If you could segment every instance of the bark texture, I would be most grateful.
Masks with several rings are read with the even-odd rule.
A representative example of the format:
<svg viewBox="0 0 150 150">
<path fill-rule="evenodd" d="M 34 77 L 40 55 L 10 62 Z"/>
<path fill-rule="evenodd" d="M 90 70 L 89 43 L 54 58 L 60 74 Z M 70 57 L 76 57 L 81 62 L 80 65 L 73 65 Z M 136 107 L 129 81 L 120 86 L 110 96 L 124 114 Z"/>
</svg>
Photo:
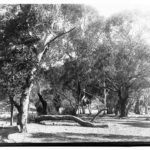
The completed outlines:
<svg viewBox="0 0 150 150">
<path fill-rule="evenodd" d="M 126 108 L 128 100 L 128 89 L 126 87 L 122 87 L 118 93 L 119 98 L 120 112 L 120 117 L 126 117 L 127 115 Z"/>
<path fill-rule="evenodd" d="M 32 83 L 28 86 L 30 87 L 26 87 L 22 94 L 20 101 L 20 106 L 19 121 L 20 129 L 21 131 L 19 132 L 27 132 L 27 125 L 28 113 L 29 99 L 30 93 L 32 89 L 33 85 Z"/>
</svg>

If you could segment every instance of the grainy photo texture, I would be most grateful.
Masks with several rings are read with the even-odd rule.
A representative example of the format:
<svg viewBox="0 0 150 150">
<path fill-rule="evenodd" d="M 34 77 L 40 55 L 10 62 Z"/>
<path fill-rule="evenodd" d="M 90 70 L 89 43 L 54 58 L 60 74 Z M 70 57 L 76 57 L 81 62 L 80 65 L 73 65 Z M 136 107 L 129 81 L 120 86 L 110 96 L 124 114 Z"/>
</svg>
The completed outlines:
<svg viewBox="0 0 150 150">
<path fill-rule="evenodd" d="M 116 7 L 111 10 L 104 11 L 104 6 L 100 7 L 95 5 L 81 4 L 62 4 L 0 4 L 0 145 L 25 145 L 36 144 L 61 145 L 65 144 L 82 145 L 97 145 L 119 145 L 120 143 L 137 145 L 141 143 L 150 145 L 150 35 L 150 14 L 147 10 L 143 11 L 130 9 L 124 10 L 124 4 L 118 6 L 118 12 Z"/>
</svg>

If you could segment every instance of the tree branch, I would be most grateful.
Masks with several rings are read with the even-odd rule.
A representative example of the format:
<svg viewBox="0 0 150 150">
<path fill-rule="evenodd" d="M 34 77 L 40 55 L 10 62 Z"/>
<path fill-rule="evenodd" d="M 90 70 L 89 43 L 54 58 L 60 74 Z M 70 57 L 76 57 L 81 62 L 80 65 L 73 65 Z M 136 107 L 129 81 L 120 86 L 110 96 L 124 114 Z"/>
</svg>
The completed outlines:
<svg viewBox="0 0 150 150">
<path fill-rule="evenodd" d="M 107 110 L 107 108 L 105 108 L 103 109 L 98 111 L 98 113 L 92 118 L 90 122 L 93 122 L 98 115 L 103 111 Z"/>
<path fill-rule="evenodd" d="M 43 56 L 47 53 L 49 45 L 58 38 L 68 33 L 73 31 L 76 27 L 75 27 L 71 29 L 70 30 L 59 34 L 48 42 L 46 44 L 44 47 L 44 50 L 40 53 L 38 57 L 39 57 L 39 63 L 43 58 Z"/>
<path fill-rule="evenodd" d="M 14 101 L 12 96 L 9 96 L 10 101 L 11 101 L 16 108 L 17 108 L 18 112 L 20 112 L 20 105 L 15 101 Z"/>
<path fill-rule="evenodd" d="M 71 120 L 76 122 L 82 126 L 87 127 L 100 127 L 104 128 L 109 126 L 107 125 L 97 125 L 87 121 L 85 121 L 77 117 L 70 115 L 43 115 L 41 116 L 37 116 L 39 117 L 35 118 L 35 121 L 38 122 L 48 120 L 60 120 L 58 121 L 63 120 Z"/>
</svg>

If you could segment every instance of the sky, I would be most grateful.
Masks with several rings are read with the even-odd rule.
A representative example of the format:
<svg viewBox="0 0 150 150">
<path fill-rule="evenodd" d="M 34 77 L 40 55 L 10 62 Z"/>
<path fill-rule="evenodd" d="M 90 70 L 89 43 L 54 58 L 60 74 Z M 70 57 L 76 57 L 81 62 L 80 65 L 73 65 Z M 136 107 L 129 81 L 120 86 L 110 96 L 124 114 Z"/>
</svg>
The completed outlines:
<svg viewBox="0 0 150 150">
<path fill-rule="evenodd" d="M 137 22 L 138 25 L 141 29 L 145 30 L 145 36 L 148 40 L 150 44 L 150 0 L 41 0 L 7 0 L 5 3 L 7 4 L 12 3 L 34 3 L 43 4 L 41 3 L 48 4 L 52 3 L 57 4 L 63 3 L 72 4 L 85 4 L 91 6 L 97 10 L 100 16 L 103 16 L 107 18 L 113 15 L 114 14 L 124 11 L 137 11 L 141 13 L 141 16 L 138 17 L 140 17 L 139 22 Z M 0 3 L 4 3 L 4 2 L 4 1 L 0 0 Z"/>
<path fill-rule="evenodd" d="M 118 13 L 122 11 L 128 10 L 129 11 L 139 11 L 143 13 L 149 13 L 150 15 L 150 1 L 148 0 L 96 0 L 94 3 L 94 0 L 93 0 L 93 4 L 91 0 L 90 0 L 86 3 L 88 4 L 88 3 L 92 6 L 96 8 L 100 14 L 106 17 L 108 17 L 114 14 L 114 13 Z"/>
<path fill-rule="evenodd" d="M 39 0 L 7 0 L 5 3 L 40 3 L 38 4 L 45 3 L 54 3 L 58 4 L 59 3 L 63 3 L 86 4 L 92 6 L 96 8 L 100 14 L 106 17 L 108 17 L 115 13 L 117 13 L 124 10 L 138 10 L 143 12 L 150 13 L 150 0 L 41 0 L 43 1 Z M 0 0 L 0 3 L 4 3 L 4 2 L 5 1 Z"/>
</svg>

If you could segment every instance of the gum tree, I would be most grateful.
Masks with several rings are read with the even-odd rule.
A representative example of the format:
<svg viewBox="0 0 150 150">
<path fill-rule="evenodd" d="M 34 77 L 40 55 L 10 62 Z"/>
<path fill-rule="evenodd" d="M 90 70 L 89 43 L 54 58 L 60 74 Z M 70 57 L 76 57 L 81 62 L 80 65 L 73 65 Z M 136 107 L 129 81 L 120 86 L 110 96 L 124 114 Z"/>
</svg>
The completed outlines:
<svg viewBox="0 0 150 150">
<path fill-rule="evenodd" d="M 11 7 L 9 11 L 3 17 L 2 15 L 1 24 L 1 60 L 3 63 L 2 70 L 8 75 L 12 78 L 12 84 L 17 82 L 21 87 L 20 91 L 21 95 L 19 105 L 19 123 L 21 128 L 21 132 L 27 132 L 27 127 L 26 129 L 28 112 L 29 98 L 34 82 L 36 76 L 40 67 L 42 61 L 46 54 L 49 49 L 50 44 L 62 36 L 74 30 L 74 27 L 67 31 L 64 30 L 59 32 L 54 33 L 48 33 L 47 30 L 52 28 L 45 26 L 47 25 L 51 25 L 50 22 L 46 22 L 47 24 L 41 27 L 42 24 L 39 24 L 38 16 L 36 10 L 39 9 L 38 6 L 28 5 L 16 5 Z M 40 35 L 40 28 L 44 32 L 44 36 Z M 8 69 L 13 67 L 13 73 Z M 46 21 L 53 20 L 49 17 L 50 19 Z M 50 7 L 49 9 L 50 13 L 51 11 Z M 34 28 L 37 26 L 39 28 Z"/>
<path fill-rule="evenodd" d="M 127 15 L 121 14 L 119 15 L 114 16 L 108 20 L 107 21 L 105 30 L 106 32 L 106 42 L 109 48 L 110 54 L 109 60 L 111 65 L 107 68 L 105 72 L 107 84 L 107 86 L 112 88 L 114 92 L 116 92 L 118 96 L 119 100 L 118 101 L 117 108 L 121 117 L 123 117 L 127 115 L 126 107 L 127 107 L 130 94 L 132 93 L 132 91 L 136 90 L 146 83 L 148 84 L 149 83 L 147 79 L 148 79 L 150 72 L 149 66 L 150 62 L 149 63 L 150 57 L 149 47 L 146 43 L 141 37 L 136 30 L 134 33 L 134 19 L 130 16 L 133 16 L 129 14 Z"/>
</svg>

